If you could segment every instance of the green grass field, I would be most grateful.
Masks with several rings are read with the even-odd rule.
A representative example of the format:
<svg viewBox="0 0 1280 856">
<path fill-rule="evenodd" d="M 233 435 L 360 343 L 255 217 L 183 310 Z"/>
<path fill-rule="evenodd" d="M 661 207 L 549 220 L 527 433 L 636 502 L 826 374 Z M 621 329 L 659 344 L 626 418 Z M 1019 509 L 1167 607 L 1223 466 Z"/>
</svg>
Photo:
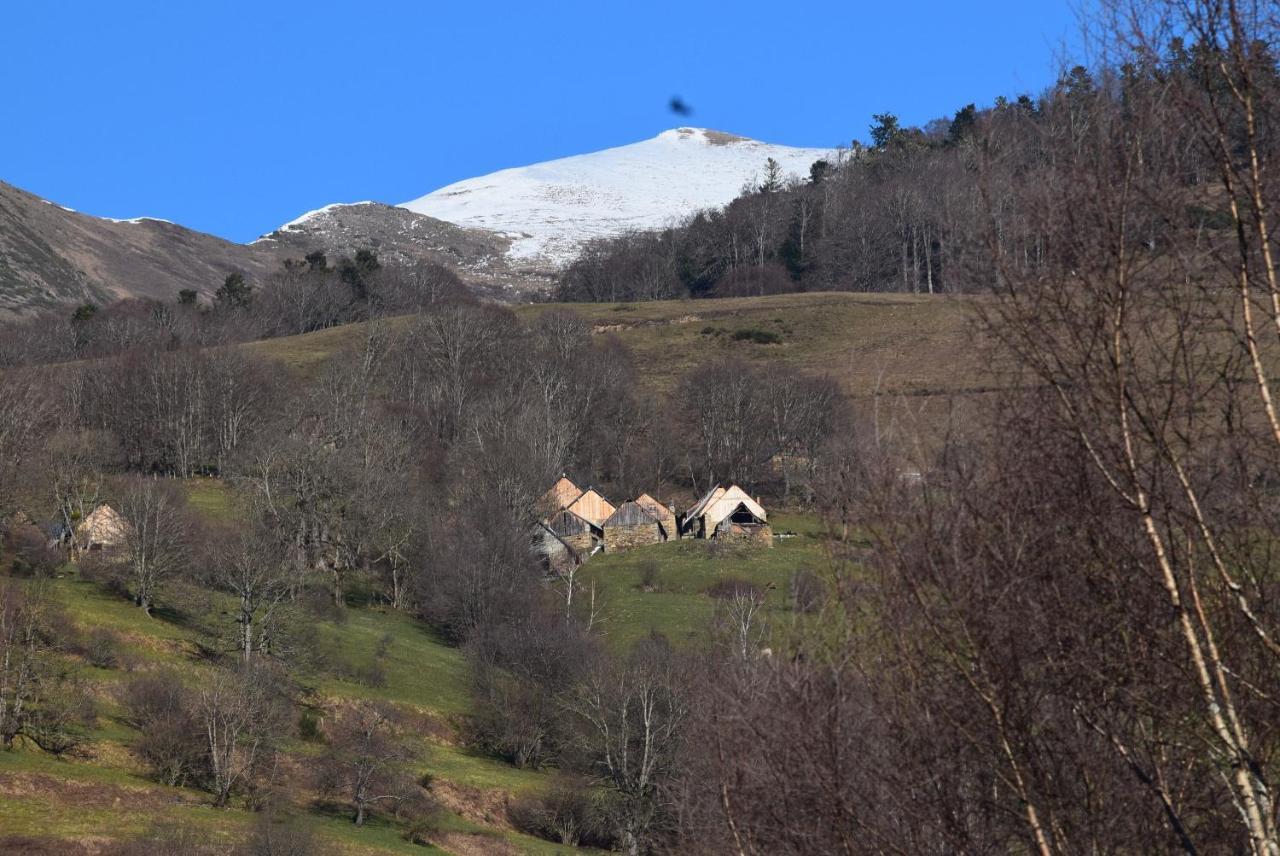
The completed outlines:
<svg viewBox="0 0 1280 856">
<path fill-rule="evenodd" d="M 611 647 L 621 651 L 656 631 L 677 645 L 706 642 L 713 627 L 718 600 L 706 591 L 716 582 L 729 579 L 746 580 L 765 592 L 766 620 L 784 619 L 788 611 L 787 594 L 792 574 L 800 570 L 820 571 L 828 563 L 822 530 L 813 518 L 797 515 L 775 514 L 770 518 L 775 532 L 796 532 L 795 536 L 776 540 L 773 549 L 743 546 L 720 552 L 708 541 L 687 540 L 651 545 L 620 554 L 596 556 L 584 566 L 586 581 L 595 581 L 600 615 L 600 627 Z M 642 582 L 644 566 L 653 563 L 658 567 L 657 583 L 647 591 Z"/>
<path fill-rule="evenodd" d="M 80 666 L 79 676 L 89 684 L 98 703 L 97 721 L 82 757 L 60 760 L 28 747 L 0 754 L 0 836 L 28 836 L 40 839 L 86 842 L 127 839 L 146 835 L 154 824 L 172 821 L 204 830 L 213 838 L 231 840 L 244 835 L 254 817 L 242 805 L 219 811 L 209 807 L 207 793 L 164 787 L 149 780 L 127 746 L 140 736 L 123 720 L 115 689 L 133 674 L 158 667 L 177 670 L 195 685 L 213 668 L 201 655 L 201 632 L 189 615 L 163 610 L 148 619 L 128 601 L 78 576 L 71 567 L 52 583 L 54 595 L 80 633 L 102 628 L 116 634 L 121 661 L 131 671 Z M 323 677 L 310 688 L 325 705 L 360 699 L 382 699 L 441 723 L 422 738 L 414 773 L 429 773 L 440 786 L 493 794 L 493 801 L 536 792 L 546 785 L 548 774 L 523 770 L 470 752 L 450 738 L 452 719 L 468 711 L 469 675 L 462 653 L 439 642 L 424 626 L 403 614 L 352 608 L 341 622 L 315 620 L 315 629 L 323 649 L 340 652 L 346 664 L 357 668 L 372 662 L 374 651 L 384 637 L 390 641 L 383 662 L 386 684 L 373 688 L 351 680 Z M 403 825 L 379 819 L 359 830 L 346 817 L 307 813 L 304 820 L 332 852 L 357 854 L 434 852 L 403 840 Z M 555 853 L 546 842 L 518 834 L 496 822 L 488 825 L 447 813 L 439 824 L 443 841 L 453 841 L 463 851 L 484 852 L 483 842 L 503 842 L 495 852 Z"/>
<path fill-rule="evenodd" d="M 197 685 L 213 667 L 202 654 L 211 621 L 226 610 L 220 603 L 203 604 L 204 614 L 163 609 L 149 619 L 128 601 L 96 583 L 81 579 L 70 565 L 52 584 L 56 597 L 81 633 L 100 628 L 116 634 L 123 668 L 79 668 L 98 700 L 97 721 L 83 756 L 61 761 L 29 747 L 0 755 L 0 833 L 83 844 L 151 835 L 156 825 L 175 824 L 194 829 L 216 841 L 237 841 L 247 834 L 255 817 L 241 805 L 215 811 L 203 792 L 162 786 L 150 780 L 128 746 L 140 736 L 125 721 L 115 692 L 131 674 L 158 667 L 176 669 Z M 315 639 L 321 653 L 333 652 L 353 674 L 372 665 L 378 647 L 386 648 L 381 662 L 385 683 L 376 687 L 321 671 L 315 679 L 302 675 L 300 685 L 324 706 L 359 699 L 382 699 L 437 723 L 422 739 L 414 771 L 428 774 L 450 792 L 488 795 L 479 804 L 502 804 L 505 800 L 539 792 L 549 781 L 549 773 L 518 769 L 506 763 L 471 752 L 448 735 L 470 706 L 469 673 L 461 652 L 440 642 L 425 625 L 404 614 L 372 608 L 349 608 L 341 621 L 313 619 Z M 597 556 L 584 567 L 584 578 L 595 583 L 602 616 L 599 630 L 619 652 L 655 631 L 679 645 L 702 644 L 711 634 L 718 603 L 706 590 L 719 579 L 746 579 L 766 591 L 766 621 L 784 621 L 788 618 L 787 586 L 796 569 L 820 570 L 826 561 L 825 534 L 815 518 L 778 513 L 771 520 L 776 532 L 795 533 L 770 549 L 743 547 L 718 551 L 706 542 L 684 541 L 654 545 L 623 554 Z M 300 815 L 328 852 L 355 854 L 444 852 L 563 853 L 565 848 L 518 834 L 488 813 L 445 814 L 437 828 L 439 849 L 412 845 L 403 839 L 403 825 L 383 817 L 358 830 L 344 814 L 312 811 Z M 187 484 L 194 506 L 203 514 L 222 519 L 234 508 L 233 496 L 224 486 L 204 480 Z M 317 748 L 292 740 L 285 749 L 302 764 Z M 658 565 L 656 585 L 647 591 L 641 584 L 642 570 L 650 562 Z"/>
</svg>

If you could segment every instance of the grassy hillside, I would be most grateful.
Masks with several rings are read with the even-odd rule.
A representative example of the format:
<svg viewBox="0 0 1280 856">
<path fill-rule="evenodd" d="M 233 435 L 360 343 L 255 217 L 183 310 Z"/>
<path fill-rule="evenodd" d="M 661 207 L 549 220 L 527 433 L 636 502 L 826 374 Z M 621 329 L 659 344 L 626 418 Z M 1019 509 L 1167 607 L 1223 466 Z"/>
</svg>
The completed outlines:
<svg viewBox="0 0 1280 856">
<path fill-rule="evenodd" d="M 84 655 L 73 655 L 74 673 L 90 688 L 98 710 L 85 748 L 61 760 L 26 745 L 0 755 L 0 850 L 44 847 L 46 852 L 94 852 L 111 842 L 145 839 L 176 828 L 228 846 L 248 835 L 258 818 L 242 800 L 223 810 L 211 808 L 207 792 L 157 784 L 132 748 L 143 736 L 128 723 L 118 692 L 133 676 L 159 669 L 176 670 L 196 686 L 216 669 L 209 660 L 210 627 L 227 620 L 229 605 L 198 591 L 173 590 L 154 618 L 147 619 L 130 602 L 68 565 L 51 584 L 67 619 L 70 638 L 106 632 L 113 641 L 116 663 L 106 668 L 92 665 Z M 419 757 L 410 765 L 413 776 L 430 775 L 432 796 L 444 808 L 430 831 L 430 848 L 405 840 L 405 824 L 383 815 L 356 829 L 344 808 L 327 809 L 306 783 L 305 766 L 320 747 L 294 736 L 285 747 L 285 796 L 326 852 L 349 854 L 418 853 L 562 853 L 567 849 L 513 831 L 505 813 L 510 801 L 542 792 L 551 782 L 551 773 L 526 770 L 472 752 L 459 743 L 458 726 L 470 709 L 470 674 L 461 652 L 440 642 L 426 626 L 405 614 L 373 608 L 351 608 L 339 619 L 309 616 L 312 654 L 324 665 L 298 673 L 299 688 L 309 705 L 323 711 L 366 698 L 389 702 L 420 724 Z M 776 513 L 774 530 L 792 534 L 769 549 L 739 547 L 725 550 L 693 541 L 654 545 L 619 555 L 598 556 L 584 568 L 585 579 L 595 584 L 601 631 L 610 646 L 619 651 L 655 631 L 679 645 L 703 644 L 713 631 L 718 601 L 710 589 L 718 580 L 746 580 L 766 592 L 766 620 L 779 625 L 791 616 L 788 585 L 796 569 L 822 570 L 826 559 L 825 535 L 814 518 Z M 192 507 L 208 519 L 225 521 L 235 516 L 236 498 L 230 487 L 212 479 L 192 479 L 185 483 Z M 376 657 L 381 680 L 367 681 Z M 656 578 L 645 572 L 646 565 L 657 565 Z"/>
<path fill-rule="evenodd" d="M 559 304 L 522 307 L 518 312 L 530 317 L 556 306 L 574 310 L 592 321 L 598 334 L 614 334 L 633 351 L 644 383 L 657 391 L 667 388 L 686 372 L 709 360 L 727 356 L 753 363 L 779 362 L 834 376 L 849 395 L 863 395 L 873 392 L 921 394 L 963 390 L 973 386 L 979 365 L 973 358 L 973 343 L 968 330 L 968 303 L 948 297 L 887 294 L 811 293 L 696 301 L 667 301 L 626 304 Z"/>
<path fill-rule="evenodd" d="M 815 518 L 801 515 L 775 514 L 770 517 L 774 531 L 791 536 L 777 540 L 772 550 L 742 545 L 723 550 L 707 541 L 688 540 L 647 546 L 620 554 L 597 556 L 584 566 L 587 581 L 595 583 L 599 605 L 599 626 L 612 647 L 621 650 L 656 631 L 678 645 L 704 643 L 714 628 L 717 600 L 712 586 L 729 581 L 744 581 L 765 592 L 766 621 L 785 621 L 789 614 L 788 591 L 792 575 L 800 570 L 821 573 L 828 565 L 824 531 Z M 648 565 L 657 565 L 656 579 L 646 585 L 645 576 Z"/>
<path fill-rule="evenodd" d="M 225 810 L 212 809 L 208 793 L 156 784 L 133 749 L 141 735 L 126 722 L 118 691 L 134 674 L 160 668 L 178 671 L 195 685 L 211 673 L 211 634 L 229 632 L 229 607 L 204 591 L 172 592 L 155 618 L 147 619 L 128 601 L 68 566 L 53 586 L 76 635 L 107 631 L 118 648 L 118 665 L 99 669 L 77 654 L 74 671 L 88 684 L 99 707 L 90 742 L 78 756 L 60 761 L 28 747 L 0 754 L 0 851 L 6 836 L 22 836 L 62 852 L 93 852 L 105 842 L 146 838 L 162 827 L 184 828 L 227 843 L 243 839 L 258 819 L 242 800 Z M 307 704 L 323 712 L 363 699 L 391 703 L 420 726 L 420 757 L 411 764 L 413 776 L 430 776 L 432 796 L 444 808 L 430 834 L 434 848 L 408 843 L 404 823 L 382 816 L 358 830 L 342 810 L 325 810 L 302 773 L 320 747 L 296 737 L 284 748 L 288 799 L 328 852 L 354 854 L 399 853 L 552 853 L 566 850 L 513 831 L 505 810 L 512 800 L 546 790 L 552 774 L 525 770 L 471 752 L 461 744 L 459 726 L 471 707 L 470 671 L 461 652 L 440 642 L 425 625 L 401 613 L 354 606 L 343 617 L 307 614 L 308 647 L 321 665 L 301 670 L 298 680 Z M 973 391 L 977 369 L 966 328 L 968 308 L 961 300 L 890 295 L 810 294 L 712 301 L 574 306 L 601 336 L 615 336 L 633 352 L 643 386 L 659 395 L 704 360 L 732 357 L 754 363 L 779 362 L 833 375 L 854 398 L 881 393 L 927 402 L 947 393 Z M 771 521 L 776 532 L 789 533 L 770 549 L 716 546 L 692 541 L 653 545 L 622 554 L 597 556 L 582 571 L 596 593 L 598 629 L 617 652 L 654 632 L 680 646 L 704 644 L 714 633 L 720 604 L 715 586 L 741 580 L 765 593 L 765 621 L 778 628 L 794 618 L 789 590 L 796 571 L 823 572 L 828 560 L 825 534 L 814 518 L 775 513 Z M 323 360 L 359 338 L 363 324 L 242 346 L 280 360 L 301 378 L 311 377 Z M 235 522 L 242 506 L 232 487 L 216 479 L 201 478 L 184 482 L 190 507 L 209 522 Z M 536 304 L 515 310 L 527 319 L 554 308 Z"/>
<path fill-rule="evenodd" d="M 859 396 L 874 393 L 922 395 L 970 390 L 977 386 L 980 365 L 969 326 L 969 302 L 958 298 L 893 294 L 812 293 L 697 301 L 683 300 L 620 304 L 539 304 L 517 307 L 516 312 L 526 319 L 554 309 L 568 308 L 589 319 L 598 335 L 614 335 L 634 353 L 642 384 L 656 392 L 670 387 L 683 373 L 708 360 L 728 356 L 754 363 L 780 362 L 835 376 L 849 394 Z M 250 350 L 276 358 L 303 375 L 360 335 L 364 325 L 357 324 L 245 345 Z"/>
<path fill-rule="evenodd" d="M 91 688 L 98 705 L 96 722 L 85 750 L 63 761 L 28 747 L 0 754 L 0 851 L 5 853 L 5 836 L 91 847 L 107 842 L 148 836 L 169 823 L 201 829 L 217 840 L 234 841 L 246 834 L 255 817 L 241 803 L 223 811 L 210 808 L 207 793 L 156 784 L 128 747 L 141 736 L 126 723 L 116 692 L 132 675 L 160 667 L 180 670 L 196 685 L 212 668 L 202 655 L 204 639 L 191 613 L 164 613 L 147 620 L 129 602 L 80 577 L 71 567 L 54 584 L 54 593 L 78 633 L 107 629 L 115 636 L 120 667 L 102 669 L 81 662 L 75 671 Z M 513 831 L 503 822 L 501 807 L 509 798 L 544 788 L 548 776 L 475 755 L 456 743 L 454 724 L 469 705 L 469 673 L 460 652 L 437 641 L 423 626 L 401 614 L 358 609 L 339 622 L 316 621 L 318 645 L 327 658 L 341 658 L 348 672 L 357 674 L 372 661 L 374 649 L 385 639 L 391 640 L 384 661 L 385 684 L 371 688 L 355 680 L 327 677 L 303 683 L 302 689 L 322 709 L 365 698 L 387 700 L 426 723 L 414 772 L 431 774 L 433 795 L 446 808 L 432 837 L 443 849 L 412 845 L 403 838 L 404 827 L 383 817 L 362 830 L 354 827 L 347 812 L 307 812 L 302 817 L 328 852 L 354 854 L 447 852 L 552 853 L 556 847 Z M 297 741 L 286 749 L 285 766 L 304 766 L 310 749 Z M 315 796 L 287 783 L 290 801 L 305 807 Z"/>
</svg>

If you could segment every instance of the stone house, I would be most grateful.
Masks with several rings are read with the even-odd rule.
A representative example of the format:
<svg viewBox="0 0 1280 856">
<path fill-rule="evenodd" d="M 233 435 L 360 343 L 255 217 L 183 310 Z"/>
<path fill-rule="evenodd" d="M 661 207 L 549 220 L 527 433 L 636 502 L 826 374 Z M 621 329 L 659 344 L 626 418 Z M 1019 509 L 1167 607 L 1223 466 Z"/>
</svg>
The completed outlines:
<svg viewBox="0 0 1280 856">
<path fill-rule="evenodd" d="M 539 558 L 546 572 L 555 575 L 565 575 L 581 564 L 586 557 L 554 532 L 547 523 L 543 522 L 534 527 L 531 539 L 531 551 Z"/>
<path fill-rule="evenodd" d="M 663 505 L 645 492 L 638 497 L 634 501 L 659 521 L 663 531 L 663 540 L 675 538 L 679 535 L 676 523 L 676 515 L 673 507 Z"/>
<path fill-rule="evenodd" d="M 542 522 L 541 526 L 577 553 L 580 558 L 584 559 L 591 555 L 602 542 L 604 537 L 602 528 L 579 516 L 568 509 L 564 509 Z"/>
<path fill-rule="evenodd" d="M 660 521 L 635 500 L 622 503 L 603 524 L 604 552 L 609 553 L 621 552 L 635 547 L 663 542 L 667 539 L 667 534 Z"/>
<path fill-rule="evenodd" d="M 98 506 L 75 527 L 74 538 L 77 548 L 86 550 L 117 547 L 123 545 L 128 534 L 128 523 L 110 506 L 104 504 Z"/>
</svg>

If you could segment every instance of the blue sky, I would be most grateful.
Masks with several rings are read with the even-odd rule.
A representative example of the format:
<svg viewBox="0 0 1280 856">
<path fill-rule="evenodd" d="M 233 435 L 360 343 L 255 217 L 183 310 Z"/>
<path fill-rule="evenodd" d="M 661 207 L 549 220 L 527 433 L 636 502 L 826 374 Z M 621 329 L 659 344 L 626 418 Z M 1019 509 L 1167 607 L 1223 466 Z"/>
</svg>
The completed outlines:
<svg viewBox="0 0 1280 856">
<path fill-rule="evenodd" d="M 782 144 L 824 146 L 866 137 L 870 114 L 890 110 L 912 125 L 950 113 L 967 102 L 990 103 L 998 94 L 1036 93 L 1052 81 L 1063 46 L 1077 42 L 1075 18 L 1068 0 L 772 2 L 518 3 L 494 2 L 188 2 L 17 2 L 0 3 L 0 83 L 6 120 L 0 127 L 0 179 L 86 213 L 113 217 L 156 216 L 242 242 L 329 201 L 404 202 L 453 181 L 504 168 L 633 142 L 682 124 L 710 127 Z M 696 112 L 686 119 L 669 113 L 667 102 L 678 93 Z"/>
</svg>

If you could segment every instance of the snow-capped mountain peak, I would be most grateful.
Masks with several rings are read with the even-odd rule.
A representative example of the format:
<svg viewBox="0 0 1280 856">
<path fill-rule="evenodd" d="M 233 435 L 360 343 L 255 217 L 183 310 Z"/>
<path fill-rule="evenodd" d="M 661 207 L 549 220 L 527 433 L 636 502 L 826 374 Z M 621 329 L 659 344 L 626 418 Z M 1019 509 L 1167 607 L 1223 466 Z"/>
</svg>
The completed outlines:
<svg viewBox="0 0 1280 856">
<path fill-rule="evenodd" d="M 637 143 L 501 171 L 451 184 L 400 206 L 411 211 L 459 225 L 503 233 L 513 239 L 508 255 L 511 260 L 560 266 L 571 260 L 588 240 L 632 230 L 660 228 L 695 211 L 727 205 L 749 184 L 759 180 L 769 157 L 777 161 L 786 177 L 806 177 L 813 161 L 833 156 L 831 150 L 773 145 L 709 129 L 683 127 L 669 130 Z"/>
</svg>

